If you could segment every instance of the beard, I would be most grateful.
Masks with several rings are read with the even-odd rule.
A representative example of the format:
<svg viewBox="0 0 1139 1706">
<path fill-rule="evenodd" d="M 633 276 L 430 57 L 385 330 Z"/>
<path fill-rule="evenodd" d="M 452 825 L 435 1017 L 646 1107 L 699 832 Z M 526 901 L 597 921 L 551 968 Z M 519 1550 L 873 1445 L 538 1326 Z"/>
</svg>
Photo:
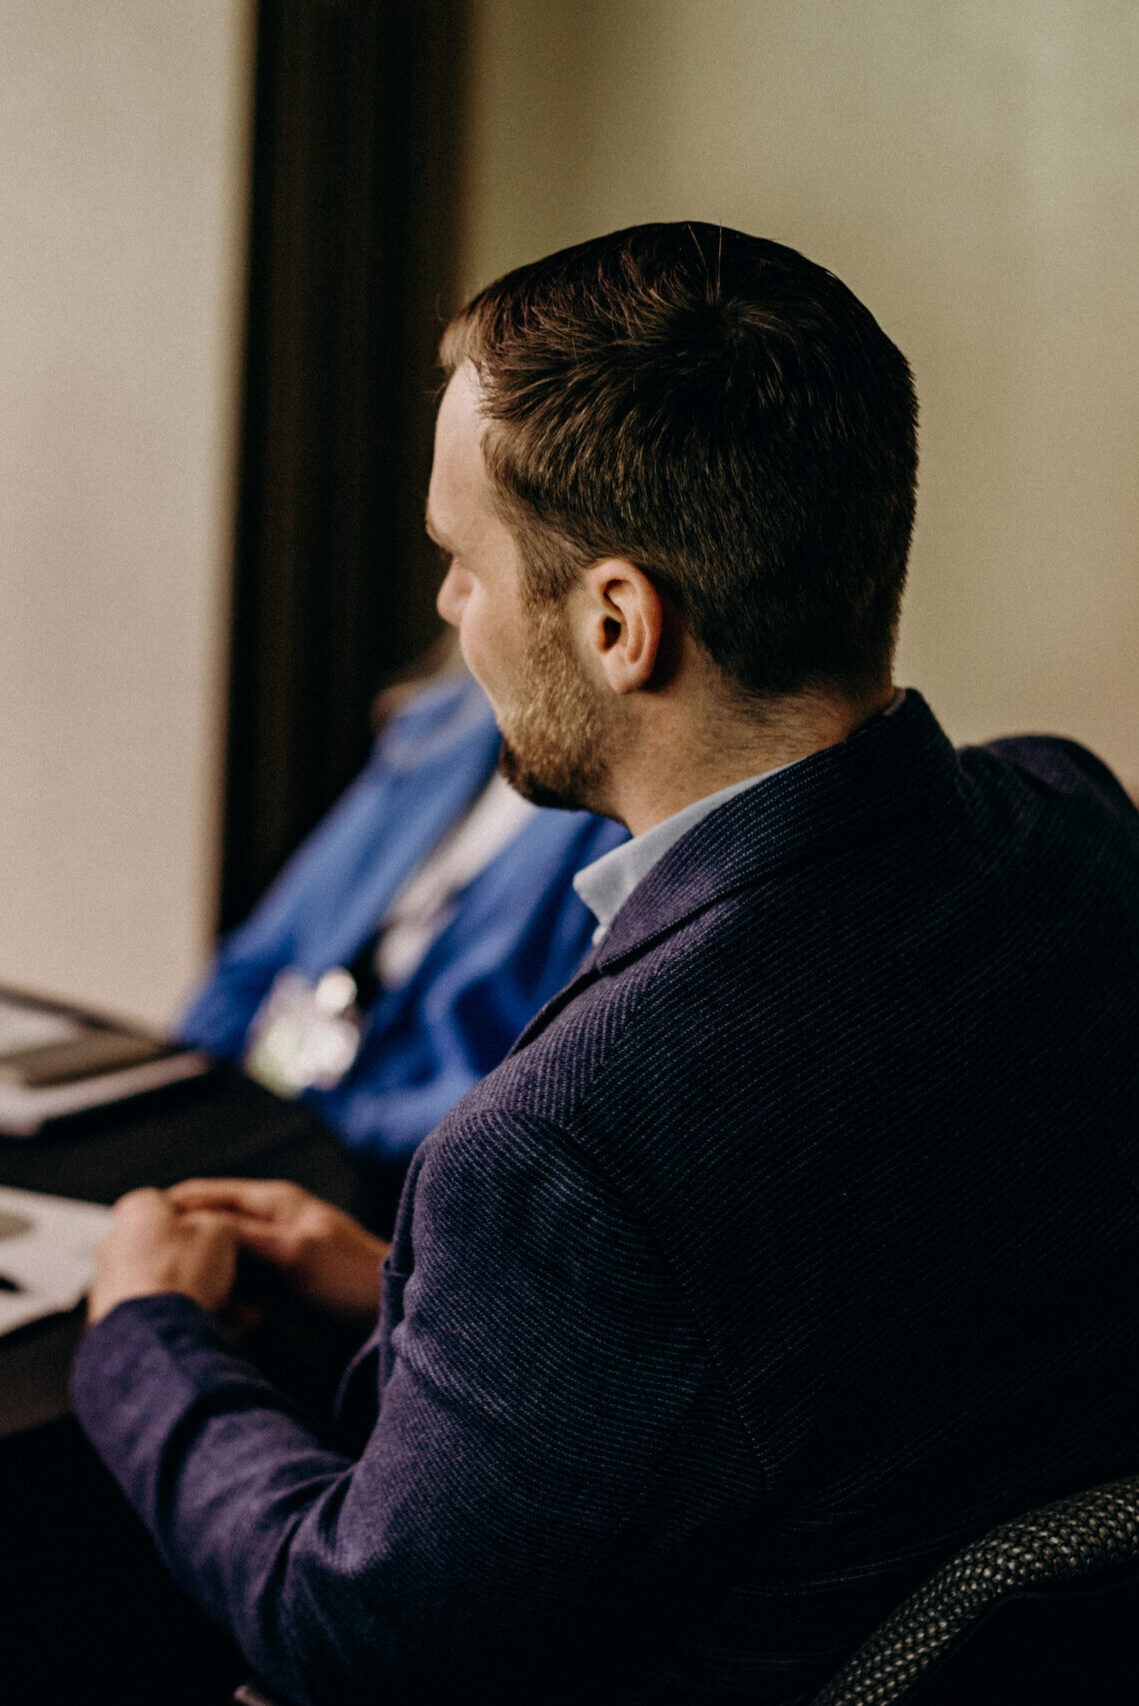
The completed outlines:
<svg viewBox="0 0 1139 1706">
<path fill-rule="evenodd" d="M 607 730 L 599 694 L 585 675 L 571 645 L 563 612 L 558 605 L 541 604 L 533 609 L 533 626 L 522 665 L 526 693 L 498 717 L 503 741 L 497 768 L 513 789 L 534 804 L 570 810 L 600 810 L 606 771 L 605 757 Z"/>
</svg>

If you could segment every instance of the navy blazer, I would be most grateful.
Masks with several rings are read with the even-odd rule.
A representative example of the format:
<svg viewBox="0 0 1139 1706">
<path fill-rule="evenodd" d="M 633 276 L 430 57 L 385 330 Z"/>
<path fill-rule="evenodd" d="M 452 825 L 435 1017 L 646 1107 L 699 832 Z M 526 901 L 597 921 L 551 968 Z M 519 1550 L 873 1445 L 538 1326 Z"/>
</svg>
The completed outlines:
<svg viewBox="0 0 1139 1706">
<path fill-rule="evenodd" d="M 87 1337 L 74 1376 L 79 1417 L 190 1591 L 237 1635 L 255 1669 L 295 1701 L 803 1701 L 907 1590 L 969 1536 L 1033 1504 L 1133 1469 L 1139 1430 L 1139 1227 L 1135 1183 L 1139 1085 L 1139 817 L 1102 764 L 1071 743 L 1033 739 L 956 753 L 914 692 L 894 714 L 731 799 L 687 833 L 641 883 L 577 978 L 532 1023 L 509 1058 L 446 1118 L 415 1156 L 383 1282 L 381 1325 L 346 1388 L 340 1437 L 322 1436 L 251 1370 L 195 1304 L 169 1295 L 123 1304 Z"/>
</svg>

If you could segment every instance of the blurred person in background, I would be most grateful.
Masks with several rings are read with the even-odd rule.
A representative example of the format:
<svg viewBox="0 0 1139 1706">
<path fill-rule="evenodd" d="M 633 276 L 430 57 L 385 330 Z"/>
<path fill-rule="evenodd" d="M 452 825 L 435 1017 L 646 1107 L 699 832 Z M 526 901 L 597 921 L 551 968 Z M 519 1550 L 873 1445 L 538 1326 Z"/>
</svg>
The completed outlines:
<svg viewBox="0 0 1139 1706">
<path fill-rule="evenodd" d="M 246 921 L 225 939 L 178 1027 L 181 1041 L 237 1063 L 278 1095 L 303 1098 L 343 1139 L 359 1162 L 377 1228 L 389 1231 L 402 1180 L 415 1147 L 469 1089 L 501 1060 L 528 1020 L 565 984 L 587 951 L 596 922 L 571 885 L 575 873 L 627 837 L 622 827 L 589 813 L 543 810 L 514 793 L 497 769 L 502 739 L 482 689 L 464 670 L 456 648 L 435 648 L 440 664 L 432 679 L 393 686 L 377 702 L 381 726 L 368 766 L 297 852 Z"/>
</svg>

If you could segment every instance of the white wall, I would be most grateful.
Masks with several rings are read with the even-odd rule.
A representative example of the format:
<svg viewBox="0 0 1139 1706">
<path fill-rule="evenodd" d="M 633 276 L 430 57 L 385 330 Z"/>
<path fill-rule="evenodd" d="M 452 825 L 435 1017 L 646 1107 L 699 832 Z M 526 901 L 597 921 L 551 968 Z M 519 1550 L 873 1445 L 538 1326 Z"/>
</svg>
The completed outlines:
<svg viewBox="0 0 1139 1706">
<path fill-rule="evenodd" d="M 0 979 L 98 1003 L 159 1023 L 171 1014 L 206 952 L 213 909 L 237 337 L 241 294 L 251 22 L 248 0 L 34 0 L 0 0 L 0 812 Z"/>
<path fill-rule="evenodd" d="M 795 245 L 845 278 L 912 360 L 923 405 L 923 478 L 912 580 L 904 622 L 900 677 L 921 686 L 958 740 L 1029 728 L 1057 729 L 1088 741 L 1126 776 L 1139 783 L 1139 325 L 1135 311 L 1139 265 L 1139 8 L 1125 0 L 953 0 L 479 0 L 464 258 L 468 288 L 557 246 L 640 220 L 693 217 L 729 223 Z"/>
</svg>

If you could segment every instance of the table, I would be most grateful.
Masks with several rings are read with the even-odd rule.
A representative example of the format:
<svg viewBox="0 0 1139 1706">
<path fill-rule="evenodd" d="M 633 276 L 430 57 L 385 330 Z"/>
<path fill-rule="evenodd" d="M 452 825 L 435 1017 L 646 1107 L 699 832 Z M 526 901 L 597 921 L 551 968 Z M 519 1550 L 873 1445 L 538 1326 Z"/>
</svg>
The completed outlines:
<svg viewBox="0 0 1139 1706">
<path fill-rule="evenodd" d="M 166 1187 L 194 1174 L 289 1178 L 367 1219 L 369 1182 L 326 1126 L 304 1105 L 279 1100 L 230 1067 L 209 1074 L 115 1107 L 91 1111 L 34 1140 L 0 1138 L 0 1184 L 108 1203 L 142 1184 Z M 0 1340 L 0 1437 L 50 1421 L 68 1411 L 67 1374 L 83 1325 L 83 1309 L 32 1324 Z"/>
</svg>

